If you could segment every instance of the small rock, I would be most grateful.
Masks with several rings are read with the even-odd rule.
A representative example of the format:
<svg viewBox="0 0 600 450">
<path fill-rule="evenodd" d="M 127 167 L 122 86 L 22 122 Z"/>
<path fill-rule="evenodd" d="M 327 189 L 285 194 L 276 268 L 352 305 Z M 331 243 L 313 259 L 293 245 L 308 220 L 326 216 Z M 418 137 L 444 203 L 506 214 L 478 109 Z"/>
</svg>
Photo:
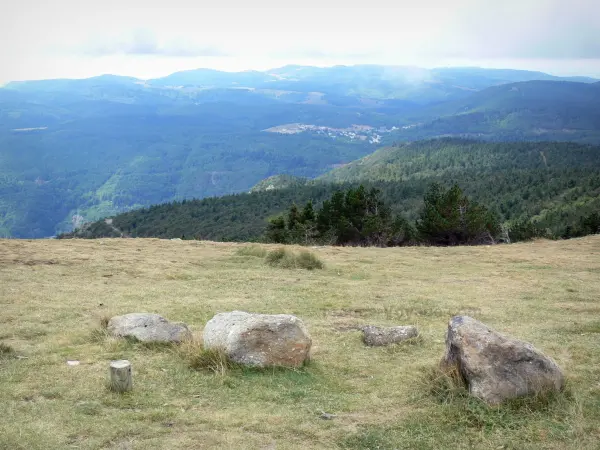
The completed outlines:
<svg viewBox="0 0 600 450">
<path fill-rule="evenodd" d="M 292 315 L 278 314 L 279 315 L 255 314 L 239 311 L 216 314 L 206 325 L 203 335 L 205 349 L 222 349 L 232 361 L 241 364 L 260 367 L 275 366 L 300 367 L 309 357 L 312 340 L 306 328 L 300 319 Z"/>
<path fill-rule="evenodd" d="M 333 414 L 332 414 L 322 411 L 320 418 L 324 420 L 332 420 L 337 416 Z"/>
<path fill-rule="evenodd" d="M 564 385 L 564 377 L 562 371 L 554 361 L 535 348 L 532 344 L 509 337 L 492 330 L 484 324 L 468 316 L 456 316 L 449 321 L 446 339 L 446 352 L 442 362 L 443 367 L 457 369 L 466 383 L 471 394 L 490 404 L 497 404 L 507 399 L 524 396 L 533 395 L 544 392 L 561 390 Z"/>
<path fill-rule="evenodd" d="M 411 338 L 418 336 L 418 329 L 414 326 L 379 327 L 370 325 L 363 327 L 363 340 L 366 345 L 371 346 L 383 346 L 398 343 Z"/>
<path fill-rule="evenodd" d="M 191 339 L 192 335 L 185 323 L 171 323 L 160 315 L 147 313 L 131 313 L 120 316 L 116 316 L 110 319 L 107 329 L 113 336 L 120 337 L 132 337 L 140 341 L 147 342 L 180 342 L 186 340 Z"/>
<path fill-rule="evenodd" d="M 67 365 L 72 366 L 76 366 L 80 365 L 80 361 L 76 360 L 67 360 Z"/>
</svg>

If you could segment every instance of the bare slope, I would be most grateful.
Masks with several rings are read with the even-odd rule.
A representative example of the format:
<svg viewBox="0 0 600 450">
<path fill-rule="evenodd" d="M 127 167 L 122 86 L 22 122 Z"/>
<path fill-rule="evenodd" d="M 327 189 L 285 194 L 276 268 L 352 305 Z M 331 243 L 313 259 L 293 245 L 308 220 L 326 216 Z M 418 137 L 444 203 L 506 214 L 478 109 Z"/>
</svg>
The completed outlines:
<svg viewBox="0 0 600 450">
<path fill-rule="evenodd" d="M 0 423 L 0 448 L 55 449 L 73 447 L 85 449 L 292 448 L 410 449 L 469 448 L 593 449 L 600 440 L 600 321 L 600 235 L 583 239 L 475 248 L 320 248 L 311 250 L 327 264 L 325 270 L 307 271 L 270 268 L 261 258 L 238 254 L 242 245 L 153 239 L 0 241 L 0 341 L 16 353 L 0 355 L 0 402 L 3 414 Z M 313 363 L 299 371 L 236 372 L 222 376 L 190 370 L 174 349 L 148 347 L 107 339 L 99 331 L 99 318 L 134 311 L 156 312 L 172 320 L 185 320 L 199 337 L 204 324 L 215 312 L 233 310 L 297 314 L 306 321 L 314 339 Z M 529 410 L 529 405 L 488 409 L 460 398 L 443 402 L 431 395 L 424 375 L 442 356 L 447 319 L 457 313 L 468 314 L 500 330 L 529 341 L 556 359 L 568 376 L 569 391 L 554 402 Z M 390 349 L 364 347 L 356 327 L 365 324 L 418 324 L 423 341 Z M 134 392 L 123 397 L 105 390 L 109 359 L 131 359 L 134 369 Z M 321 420 L 321 410 L 337 416 L 331 420 Z M 67 366 L 66 360 L 81 360 L 80 366 Z"/>
</svg>

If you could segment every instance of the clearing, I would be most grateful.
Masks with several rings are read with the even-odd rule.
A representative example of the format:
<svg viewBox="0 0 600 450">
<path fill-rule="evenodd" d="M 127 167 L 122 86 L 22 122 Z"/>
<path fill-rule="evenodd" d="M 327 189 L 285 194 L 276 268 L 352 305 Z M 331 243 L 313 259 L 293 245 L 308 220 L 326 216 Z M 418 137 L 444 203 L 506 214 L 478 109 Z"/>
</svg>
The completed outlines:
<svg viewBox="0 0 600 450">
<path fill-rule="evenodd" d="M 441 449 L 445 448 L 534 449 L 597 449 L 600 436 L 600 235 L 566 241 L 542 241 L 510 245 L 444 248 L 310 248 L 326 265 L 324 270 L 283 269 L 270 267 L 252 251 L 240 252 L 241 244 L 145 239 L 53 240 L 0 240 L 0 449 L 61 449 L 65 448 L 164 449 L 214 448 L 281 449 L 337 448 L 358 449 Z M 188 324 L 199 340 L 204 324 L 216 313 L 236 309 L 266 313 L 291 313 L 303 318 L 313 337 L 313 361 L 303 370 L 237 370 L 222 374 L 192 371 L 176 347 L 143 345 L 105 337 L 100 328 L 102 318 L 130 312 L 154 312 Z M 460 396 L 434 395 L 427 376 L 442 356 L 447 320 L 454 314 L 469 314 L 498 330 L 531 342 L 558 362 L 568 378 L 567 392 L 551 402 L 514 404 L 491 408 Z M 423 338 L 388 348 L 366 348 L 357 327 L 367 324 L 392 325 L 417 324 Z M 134 391 L 121 396 L 105 389 L 110 359 L 130 359 L 134 372 Z M 79 360 L 80 365 L 70 366 L 66 360 Z"/>
</svg>

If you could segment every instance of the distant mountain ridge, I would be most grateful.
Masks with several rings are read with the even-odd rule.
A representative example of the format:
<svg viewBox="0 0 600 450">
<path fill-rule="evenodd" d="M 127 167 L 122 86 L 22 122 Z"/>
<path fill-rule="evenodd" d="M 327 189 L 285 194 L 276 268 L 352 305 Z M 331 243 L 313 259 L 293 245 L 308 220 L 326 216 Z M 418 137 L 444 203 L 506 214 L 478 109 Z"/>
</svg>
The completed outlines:
<svg viewBox="0 0 600 450">
<path fill-rule="evenodd" d="M 525 81 L 490 87 L 474 93 L 469 97 L 458 99 L 435 105 L 405 115 L 403 119 L 415 123 L 414 127 L 397 132 L 395 138 L 402 140 L 416 140 L 428 138 L 449 136 L 498 140 L 559 140 L 563 141 L 576 140 L 581 142 L 600 143 L 600 83 L 583 83 L 560 81 Z"/>
<path fill-rule="evenodd" d="M 105 75 L 84 79 L 65 79 L 10 82 L 4 88 L 28 92 L 53 91 L 64 89 L 76 90 L 97 88 L 109 83 L 139 90 L 150 88 L 188 89 L 193 88 L 209 89 L 238 88 L 263 89 L 297 92 L 321 92 L 335 96 L 351 96 L 381 99 L 411 100 L 423 104 L 455 98 L 462 98 L 470 92 L 501 84 L 537 80 L 570 81 L 592 83 L 600 80 L 587 77 L 559 77 L 540 72 L 506 69 L 448 68 L 425 69 L 416 67 L 365 65 L 337 66 L 323 68 L 306 66 L 288 66 L 262 71 L 225 72 L 212 69 L 196 69 L 177 72 L 164 77 L 145 80 L 121 76 Z"/>
</svg>

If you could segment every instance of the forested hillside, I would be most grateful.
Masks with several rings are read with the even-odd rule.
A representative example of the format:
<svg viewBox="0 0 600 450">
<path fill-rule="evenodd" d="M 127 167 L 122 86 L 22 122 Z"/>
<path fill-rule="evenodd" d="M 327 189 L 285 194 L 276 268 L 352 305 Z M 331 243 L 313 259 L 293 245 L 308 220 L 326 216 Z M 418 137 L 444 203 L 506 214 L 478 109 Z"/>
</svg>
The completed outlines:
<svg viewBox="0 0 600 450">
<path fill-rule="evenodd" d="M 53 235 L 57 231 L 70 229 L 72 216 L 80 215 L 87 221 L 129 209 L 184 198 L 198 198 L 247 190 L 261 179 L 276 173 L 290 173 L 301 176 L 316 176 L 332 165 L 350 161 L 373 151 L 377 147 L 367 142 L 330 139 L 315 135 L 286 135 L 262 132 L 266 128 L 285 122 L 311 121 L 350 125 L 354 117 L 352 112 L 342 108 L 314 105 L 292 105 L 281 103 L 244 105 L 237 103 L 217 102 L 198 105 L 144 106 L 118 103 L 103 105 L 95 100 L 79 118 L 74 118 L 83 107 L 77 103 L 69 110 L 36 112 L 30 110 L 41 107 L 27 101 L 21 105 L 27 118 L 23 122 L 10 118 L 16 108 L 6 111 L 0 126 L 0 234 L 24 237 L 41 237 Z"/>
<path fill-rule="evenodd" d="M 493 143 L 453 139 L 442 139 L 430 141 L 402 144 L 381 150 L 363 159 L 332 171 L 319 179 L 303 184 L 297 181 L 290 187 L 209 199 L 170 203 L 130 212 L 114 217 L 111 227 L 102 220 L 75 233 L 82 237 L 117 236 L 121 235 L 212 239 L 217 240 L 259 240 L 264 232 L 268 218 L 287 210 L 292 203 L 303 205 L 311 199 L 317 207 L 336 191 L 363 184 L 381 190 L 383 200 L 392 207 L 393 212 L 410 221 L 416 219 L 423 204 L 423 195 L 434 181 L 448 187 L 456 182 L 470 198 L 496 212 L 505 224 L 532 219 L 542 229 L 548 228 L 556 236 L 562 236 L 569 227 L 576 227 L 582 219 L 600 210 L 600 147 L 570 143 Z"/>
<path fill-rule="evenodd" d="M 600 110 L 597 106 L 600 102 L 600 83 L 587 84 L 582 83 L 547 81 L 528 81 L 491 87 L 461 99 L 449 101 L 420 110 L 405 116 L 413 125 L 397 132 L 395 137 L 400 140 L 414 140 L 426 138 L 446 136 L 463 137 L 500 141 L 550 141 L 555 140 L 600 143 Z"/>
<path fill-rule="evenodd" d="M 319 68 L 290 66 L 265 72 L 225 73 L 207 70 L 181 72 L 165 78 L 147 81 L 109 75 L 82 80 L 48 80 L 12 83 L 0 90 L 0 237 L 45 237 L 68 231 L 82 223 L 153 204 L 245 192 L 265 178 L 278 175 L 314 178 L 392 143 L 446 135 L 475 137 L 493 141 L 554 140 L 600 143 L 598 109 L 600 86 L 591 79 L 577 78 L 572 82 L 535 72 L 476 69 L 423 69 L 374 66 Z M 442 172 L 426 176 L 446 176 Z"/>
</svg>

